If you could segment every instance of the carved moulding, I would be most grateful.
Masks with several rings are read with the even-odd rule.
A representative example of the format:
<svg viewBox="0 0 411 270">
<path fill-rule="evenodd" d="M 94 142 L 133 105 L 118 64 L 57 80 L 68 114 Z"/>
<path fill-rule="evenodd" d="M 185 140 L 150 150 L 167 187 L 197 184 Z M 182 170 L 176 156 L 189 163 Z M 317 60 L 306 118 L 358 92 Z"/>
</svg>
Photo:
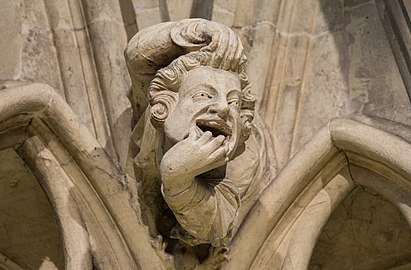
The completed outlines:
<svg viewBox="0 0 411 270">
<path fill-rule="evenodd" d="M 50 87 L 42 84 L 18 85 L 0 90 L 0 149 L 14 147 L 37 177 L 52 204 L 61 229 L 66 259 L 66 269 L 92 269 L 93 265 L 101 269 L 162 269 L 167 268 L 151 245 L 148 231 L 140 222 L 139 214 L 133 207 L 139 205 L 133 198 L 133 192 L 126 189 L 127 181 L 134 182 L 116 166 L 67 105 Z M 344 119 L 334 119 L 315 136 L 286 166 L 259 198 L 230 245 L 229 262 L 222 265 L 222 269 L 287 269 L 293 266 L 298 269 L 306 269 L 318 235 L 332 211 L 356 185 L 369 186 L 397 205 L 411 225 L 411 161 L 409 156 L 411 145 L 399 137 L 352 120 Z M 363 172 L 380 176 L 372 181 L 360 176 Z M 410 134 L 410 128 L 404 128 L 399 133 Z M 310 237 L 301 238 L 302 229 Z"/>
<path fill-rule="evenodd" d="M 64 100 L 49 86 L 42 84 L 19 84 L 15 86 L 3 86 L 0 92 L 0 149 L 13 147 L 33 172 L 45 191 L 53 207 L 64 243 L 65 261 L 66 269 L 91 269 L 95 266 L 99 269 L 148 269 L 152 267 L 159 269 L 163 268 L 157 255 L 151 246 L 145 228 L 139 224 L 139 218 L 133 206 L 138 207 L 138 203 L 133 199 L 133 193 L 126 188 L 128 181 L 133 182 L 110 158 L 102 147 L 79 120 Z"/>
<path fill-rule="evenodd" d="M 307 269 L 317 238 L 332 212 L 357 184 L 373 189 L 397 206 L 411 226 L 411 148 L 411 144 L 402 138 L 386 132 L 349 119 L 333 119 L 305 145 L 285 167 L 261 195 L 233 240 L 229 254 L 230 262 L 224 265 L 221 269 Z M 410 134 L 411 128 L 403 127 L 399 130 L 395 127 L 397 133 Z M 384 129 L 389 131 L 392 127 L 387 125 Z M 363 177 L 364 173 L 371 177 Z M 394 134 L 394 124 L 392 130 Z"/>
</svg>

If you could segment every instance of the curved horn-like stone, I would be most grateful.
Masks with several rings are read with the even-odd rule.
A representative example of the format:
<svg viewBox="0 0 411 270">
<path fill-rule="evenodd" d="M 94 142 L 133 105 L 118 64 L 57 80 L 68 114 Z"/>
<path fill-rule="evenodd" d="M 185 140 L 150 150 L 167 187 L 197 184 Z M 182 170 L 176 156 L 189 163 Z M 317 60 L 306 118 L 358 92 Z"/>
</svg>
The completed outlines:
<svg viewBox="0 0 411 270">
<path fill-rule="evenodd" d="M 125 186 L 129 178 L 110 158 L 103 148 L 81 122 L 65 101 L 49 86 L 42 84 L 27 84 L 0 90 L 0 133 L 10 130 L 23 127 L 26 135 L 22 138 L 23 143 L 19 140 L 15 146 L 24 159 L 37 176 L 42 178 L 43 185 L 48 193 L 53 193 L 48 196 L 54 207 L 54 211 L 58 214 L 65 242 L 66 269 L 88 269 L 89 261 L 81 250 L 87 250 L 89 245 L 96 260 L 102 262 L 105 267 L 112 269 L 162 269 L 163 265 L 150 243 L 147 229 L 139 221 L 139 217 L 134 208 L 136 203 L 131 200 L 129 191 Z M 75 196 L 57 196 L 67 187 Z M 62 204 L 58 200 L 77 198 L 70 204 Z M 84 222 L 90 240 L 85 238 L 82 222 Z M 50 164 L 54 165 L 49 171 L 44 168 Z M 56 186 L 57 181 L 63 181 L 64 185 Z M 76 220 L 79 227 L 72 226 Z M 79 249 L 76 245 L 81 245 L 85 248 Z M 0 135 L 0 141 L 5 138 Z M 57 174 L 61 178 L 56 180 Z M 76 210 L 78 206 L 82 211 Z M 77 219 L 81 216 L 81 221 Z"/>
<path fill-rule="evenodd" d="M 334 119 L 297 153 L 294 157 L 265 190 L 250 212 L 247 219 L 239 230 L 232 243 L 230 253 L 230 263 L 226 264 L 223 269 L 246 269 L 263 265 L 269 267 L 263 262 L 268 262 L 281 241 L 278 236 L 284 235 L 285 224 L 293 224 L 304 212 L 304 208 L 314 201 L 332 183 L 332 179 L 346 166 L 355 165 L 371 170 L 392 181 L 393 187 L 399 186 L 411 200 L 411 156 L 411 144 L 401 138 L 384 131 L 347 119 Z M 340 182 L 346 182 L 344 191 L 335 193 L 335 198 L 331 198 L 330 204 L 321 211 L 330 211 L 318 221 L 321 226 L 315 226 L 317 235 L 328 218 L 331 211 L 344 197 L 352 187 L 350 176 L 346 174 L 345 180 Z M 316 237 L 307 245 L 306 256 L 299 256 L 300 265 L 307 266 Z M 407 211 L 401 209 L 409 221 L 411 216 Z M 285 223 L 280 220 L 288 216 L 292 215 Z"/>
</svg>

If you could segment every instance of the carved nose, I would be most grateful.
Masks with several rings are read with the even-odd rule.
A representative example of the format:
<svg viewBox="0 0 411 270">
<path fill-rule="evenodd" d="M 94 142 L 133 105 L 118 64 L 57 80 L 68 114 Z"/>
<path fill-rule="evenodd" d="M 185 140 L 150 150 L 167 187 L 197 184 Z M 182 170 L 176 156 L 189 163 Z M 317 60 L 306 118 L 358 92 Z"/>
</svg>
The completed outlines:
<svg viewBox="0 0 411 270">
<path fill-rule="evenodd" d="M 222 102 L 210 106 L 208 110 L 209 113 L 212 114 L 217 114 L 221 119 L 226 120 L 229 112 L 229 108 L 227 103 L 226 102 Z"/>
</svg>

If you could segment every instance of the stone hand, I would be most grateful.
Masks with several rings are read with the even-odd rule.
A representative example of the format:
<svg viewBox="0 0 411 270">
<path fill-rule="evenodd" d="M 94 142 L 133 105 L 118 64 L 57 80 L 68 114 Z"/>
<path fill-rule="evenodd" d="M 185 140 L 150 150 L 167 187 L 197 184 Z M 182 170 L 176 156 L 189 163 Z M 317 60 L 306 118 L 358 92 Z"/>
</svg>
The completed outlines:
<svg viewBox="0 0 411 270">
<path fill-rule="evenodd" d="M 191 185 L 197 175 L 198 175 L 226 164 L 229 160 L 227 156 L 228 148 L 224 142 L 226 138 L 222 135 L 212 138 L 212 133 L 207 131 L 198 137 L 196 132 L 194 131 L 190 132 L 187 138 L 177 143 L 165 153 L 160 164 L 160 170 L 164 187 L 164 191 L 169 194 L 176 194 L 183 191 Z"/>
<path fill-rule="evenodd" d="M 242 63 L 246 61 L 246 57 L 243 53 L 243 47 L 239 38 L 233 30 L 226 26 L 218 23 L 201 19 L 187 19 L 178 22 L 171 30 L 171 38 L 176 44 L 190 51 L 198 50 L 203 51 L 209 51 L 214 54 L 211 63 L 214 68 L 221 68 L 227 70 L 236 70 Z"/>
<path fill-rule="evenodd" d="M 173 60 L 189 52 L 198 51 L 203 51 L 211 53 L 210 66 L 220 69 L 230 70 L 236 72 L 241 70 L 246 58 L 243 52 L 243 47 L 239 38 L 232 29 L 224 25 L 214 22 L 201 19 L 186 19 L 176 22 L 167 22 L 142 29 L 130 40 L 125 51 L 125 55 L 129 71 L 133 84 L 133 92 L 137 96 L 141 93 L 146 93 L 149 84 L 157 70 L 166 66 Z"/>
</svg>

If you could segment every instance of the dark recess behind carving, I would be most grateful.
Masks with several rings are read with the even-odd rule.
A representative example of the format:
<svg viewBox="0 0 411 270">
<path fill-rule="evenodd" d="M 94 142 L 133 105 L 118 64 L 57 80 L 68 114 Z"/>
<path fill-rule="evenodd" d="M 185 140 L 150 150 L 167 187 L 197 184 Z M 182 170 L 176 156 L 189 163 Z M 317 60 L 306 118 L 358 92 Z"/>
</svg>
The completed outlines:
<svg viewBox="0 0 411 270">
<path fill-rule="evenodd" d="M 190 18 L 202 18 L 206 19 L 211 20 L 212 15 L 213 11 L 213 6 L 214 0 L 193 0 L 192 6 L 190 14 Z"/>
</svg>

